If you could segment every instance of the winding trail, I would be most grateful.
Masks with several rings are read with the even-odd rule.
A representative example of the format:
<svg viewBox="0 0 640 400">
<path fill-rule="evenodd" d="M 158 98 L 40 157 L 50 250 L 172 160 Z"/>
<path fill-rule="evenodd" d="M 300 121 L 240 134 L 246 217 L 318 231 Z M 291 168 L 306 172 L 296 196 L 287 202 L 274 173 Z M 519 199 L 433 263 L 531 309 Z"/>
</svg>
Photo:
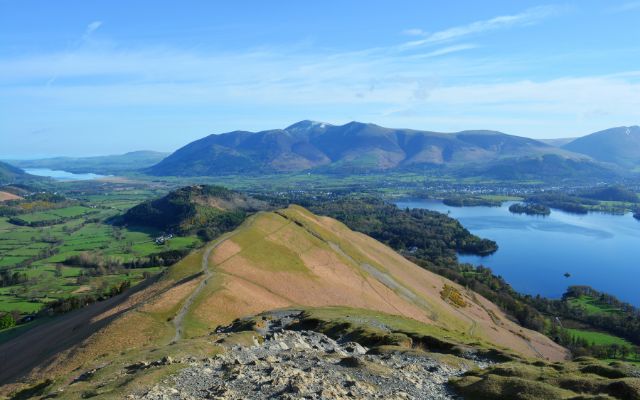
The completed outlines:
<svg viewBox="0 0 640 400">
<path fill-rule="evenodd" d="M 209 269 L 208 260 L 211 253 L 217 246 L 224 242 L 223 238 L 207 248 L 203 254 L 201 263 L 202 267 L 202 271 L 204 275 L 204 279 L 200 283 L 197 288 L 193 291 L 184 303 L 174 318 L 173 323 L 175 327 L 175 335 L 172 342 L 177 342 L 182 338 L 184 318 L 191 307 L 195 299 L 206 285 L 213 274 Z"/>
</svg>

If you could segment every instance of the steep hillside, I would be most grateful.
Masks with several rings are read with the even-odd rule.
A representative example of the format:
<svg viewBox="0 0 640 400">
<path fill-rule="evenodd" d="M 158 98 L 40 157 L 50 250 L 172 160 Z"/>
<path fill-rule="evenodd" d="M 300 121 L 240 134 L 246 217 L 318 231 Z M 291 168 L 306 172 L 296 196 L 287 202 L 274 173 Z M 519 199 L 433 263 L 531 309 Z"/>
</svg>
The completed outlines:
<svg viewBox="0 0 640 400">
<path fill-rule="evenodd" d="M 233 229 L 243 221 L 247 212 L 256 211 L 265 207 L 264 203 L 223 187 L 206 185 L 196 185 L 181 188 L 173 191 L 161 198 L 144 202 L 128 210 L 116 223 L 121 225 L 140 226 L 150 226 L 167 232 L 186 233 L 193 233 L 200 230 L 215 229 L 209 236 L 213 237 L 222 232 Z"/>
<path fill-rule="evenodd" d="M 538 333 L 528 332 L 523 336 L 519 334 L 521 328 L 509 321 L 494 305 L 447 280 L 416 266 L 387 247 L 366 236 L 352 231 L 342 224 L 328 217 L 318 217 L 300 207 L 293 206 L 281 211 L 258 214 L 212 250 L 210 260 L 214 267 L 212 281 L 197 299 L 186 318 L 192 329 L 185 329 L 185 336 L 195 336 L 206 332 L 207 327 L 227 322 L 235 318 L 277 308 L 301 306 L 309 307 L 342 306 L 368 309 L 405 316 L 463 336 L 468 335 L 484 342 L 506 347 L 531 356 L 542 354 L 553 359 L 561 359 L 565 355 L 563 350 Z M 445 295 L 446 285 L 461 297 L 458 303 Z"/>
<path fill-rule="evenodd" d="M 524 357 L 561 360 L 567 356 L 566 351 L 540 334 L 523 328 L 514 323 L 489 301 L 446 279 L 418 267 L 382 244 L 364 235 L 352 231 L 333 219 L 315 216 L 303 208 L 293 206 L 280 211 L 259 213 L 251 217 L 239 228 L 173 266 L 159 281 L 114 303 L 114 307 L 89 315 L 80 313 L 55 329 L 45 326 L 40 331 L 0 346 L 3 365 L 18 365 L 23 373 L 31 362 L 37 365 L 31 376 L 34 382 L 54 375 L 65 390 L 79 390 L 86 385 L 64 386 L 82 371 L 103 369 L 106 382 L 101 390 L 115 390 L 131 380 L 120 372 L 135 360 L 163 357 L 205 356 L 220 349 L 214 346 L 210 335 L 216 327 L 231 324 L 234 320 L 270 310 L 287 308 L 309 310 L 307 323 L 314 324 L 340 316 L 357 325 L 405 331 L 421 342 L 434 350 L 465 354 L 482 353 L 519 354 Z M 60 346 L 57 354 L 51 355 L 50 344 L 63 336 L 68 343 L 74 335 L 82 344 Z M 14 382 L 17 372 L 7 367 L 0 375 L 2 383 Z M 26 359 L 19 354 L 27 351 L 35 357 Z M 92 326 L 97 330 L 92 334 L 85 336 Z M 403 335 L 393 335 L 401 344 Z M 144 385 L 146 381 L 141 378 L 135 385 Z M 51 340 L 38 340 L 43 334 Z M 381 317 L 387 322 L 374 322 Z"/>
<path fill-rule="evenodd" d="M 126 172 L 131 172 L 152 166 L 159 162 L 169 154 L 152 151 L 135 151 L 119 155 L 114 155 L 87 157 L 59 157 L 43 159 L 29 160 L 15 160 L 9 161 L 14 165 L 24 168 L 46 168 L 56 170 L 61 170 L 76 173 L 116 174 Z"/>
<path fill-rule="evenodd" d="M 196 176 L 242 173 L 299 171 L 314 169 L 323 171 L 350 172 L 407 168 L 424 165 L 457 165 L 467 163 L 484 163 L 507 157 L 518 157 L 545 154 L 556 154 L 565 158 L 579 159 L 584 158 L 538 141 L 491 131 L 467 131 L 449 134 L 415 130 L 386 128 L 372 124 L 353 122 L 340 126 L 308 121 L 302 121 L 283 129 L 255 132 L 239 131 L 209 136 L 191 143 L 178 150 L 156 165 L 146 171 L 153 175 Z"/>
<path fill-rule="evenodd" d="M 38 180 L 42 179 L 26 173 L 21 169 L 12 165 L 0 161 L 0 184 L 8 184 L 25 181 Z"/>
<path fill-rule="evenodd" d="M 563 149 L 570 151 L 587 155 L 598 161 L 610 163 L 629 168 L 640 166 L 640 126 L 631 126 L 629 127 L 617 127 L 594 133 L 577 139 L 563 146 Z"/>
</svg>

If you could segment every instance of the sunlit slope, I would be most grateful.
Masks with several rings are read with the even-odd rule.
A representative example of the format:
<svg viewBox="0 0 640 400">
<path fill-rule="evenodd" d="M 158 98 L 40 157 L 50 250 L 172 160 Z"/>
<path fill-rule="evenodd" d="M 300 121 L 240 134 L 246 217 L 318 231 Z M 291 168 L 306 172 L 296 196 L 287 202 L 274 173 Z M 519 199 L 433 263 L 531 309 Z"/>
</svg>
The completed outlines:
<svg viewBox="0 0 640 400">
<path fill-rule="evenodd" d="M 208 260 L 212 276 L 204 289 L 199 293 L 184 320 L 184 336 L 191 337 L 205 334 L 218 325 L 226 324 L 237 318 L 276 308 L 340 306 L 369 309 L 404 316 L 448 330 L 455 334 L 477 339 L 530 356 L 547 358 L 556 360 L 565 358 L 565 351 L 547 338 L 535 332 L 529 331 L 512 322 L 492 303 L 448 280 L 418 267 L 384 245 L 364 235 L 352 231 L 342 224 L 330 218 L 318 217 L 300 207 L 294 206 L 285 210 L 257 214 L 213 249 Z"/>
<path fill-rule="evenodd" d="M 352 231 L 332 218 L 319 217 L 300 207 L 294 206 L 284 210 L 257 213 L 237 229 L 191 254 L 173 266 L 155 283 L 133 294 L 114 308 L 101 311 L 84 324 L 97 327 L 91 335 L 69 348 L 63 348 L 54 356 L 35 361 L 38 365 L 30 374 L 31 380 L 73 375 L 74 371 L 105 365 L 115 369 L 142 359 L 157 358 L 158 354 L 187 355 L 203 353 L 203 342 L 217 326 L 229 324 L 235 319 L 279 308 L 306 308 L 340 306 L 347 310 L 361 309 L 403 316 L 423 323 L 435 336 L 461 343 L 512 350 L 525 356 L 562 360 L 567 351 L 545 337 L 511 322 L 494 304 L 448 280 L 418 267 L 376 240 Z M 77 327 L 70 321 L 67 330 L 53 331 L 45 346 L 56 342 L 56 336 L 72 335 Z M 358 317 L 363 320 L 370 319 L 371 313 Z"/>
</svg>

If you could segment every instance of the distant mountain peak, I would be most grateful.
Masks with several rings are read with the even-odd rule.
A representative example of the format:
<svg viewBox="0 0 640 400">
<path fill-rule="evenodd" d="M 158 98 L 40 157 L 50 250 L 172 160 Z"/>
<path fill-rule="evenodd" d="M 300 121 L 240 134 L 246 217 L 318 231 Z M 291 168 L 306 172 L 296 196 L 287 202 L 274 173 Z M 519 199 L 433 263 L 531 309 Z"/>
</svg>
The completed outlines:
<svg viewBox="0 0 640 400">
<path fill-rule="evenodd" d="M 319 121 L 303 120 L 284 128 L 258 132 L 234 132 L 206 137 L 185 146 L 146 171 L 153 175 L 188 176 L 207 176 L 233 173 L 282 172 L 313 170 L 319 171 L 354 172 L 396 169 L 411 169 L 417 166 L 448 166 L 457 167 L 467 164 L 489 163 L 506 158 L 533 157 L 548 154 L 556 154 L 564 158 L 586 158 L 532 139 L 486 130 L 473 130 L 448 134 L 426 131 L 389 128 L 370 123 L 354 121 L 341 125 L 333 125 Z"/>
<path fill-rule="evenodd" d="M 599 161 L 610 163 L 626 168 L 634 168 L 640 164 L 640 127 L 636 125 L 632 126 L 620 126 L 600 131 L 577 139 L 563 146 L 564 149 L 575 152 L 587 155 Z"/>
<path fill-rule="evenodd" d="M 313 129 L 318 129 L 316 128 L 323 129 L 332 125 L 324 122 L 309 120 L 302 120 L 287 127 L 283 130 L 290 132 L 303 131 L 307 131 Z"/>
</svg>

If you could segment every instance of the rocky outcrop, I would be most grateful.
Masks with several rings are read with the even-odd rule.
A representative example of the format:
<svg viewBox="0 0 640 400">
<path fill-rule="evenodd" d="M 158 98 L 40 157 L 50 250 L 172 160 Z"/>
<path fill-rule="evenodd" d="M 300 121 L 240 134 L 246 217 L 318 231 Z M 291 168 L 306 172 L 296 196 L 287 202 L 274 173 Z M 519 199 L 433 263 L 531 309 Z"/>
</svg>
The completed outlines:
<svg viewBox="0 0 640 400">
<path fill-rule="evenodd" d="M 226 352 L 214 358 L 190 362 L 188 366 L 176 375 L 165 380 L 143 394 L 129 396 L 134 399 L 154 400 L 167 399 L 255 399 L 277 398 L 292 399 L 457 399 L 445 384 L 450 378 L 464 373 L 463 369 L 450 367 L 420 353 L 406 352 L 391 352 L 380 354 L 367 354 L 368 349 L 354 342 L 339 343 L 323 334 L 311 331 L 285 331 L 268 333 L 265 340 L 248 347 L 234 346 L 228 347 Z"/>
</svg>

